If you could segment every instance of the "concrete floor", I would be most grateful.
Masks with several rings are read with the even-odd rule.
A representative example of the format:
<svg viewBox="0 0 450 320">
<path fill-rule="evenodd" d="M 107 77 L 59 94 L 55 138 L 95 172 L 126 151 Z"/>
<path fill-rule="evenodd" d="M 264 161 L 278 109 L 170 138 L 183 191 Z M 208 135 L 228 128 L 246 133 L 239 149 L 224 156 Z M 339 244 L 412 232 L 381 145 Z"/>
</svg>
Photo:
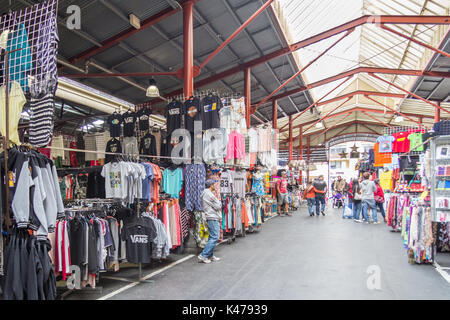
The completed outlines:
<svg viewBox="0 0 450 320">
<path fill-rule="evenodd" d="M 133 299 L 219 299 L 390 299 L 450 299 L 450 284 L 430 265 L 408 265 L 406 251 L 403 247 L 399 234 L 390 232 L 386 225 L 368 225 L 342 219 L 338 211 L 328 210 L 328 216 L 309 217 L 304 207 L 290 217 L 284 217 L 272 219 L 264 224 L 261 233 L 250 234 L 245 238 L 239 238 L 231 245 L 224 244 L 217 248 L 216 255 L 223 259 L 219 262 L 207 265 L 198 263 L 195 257 L 177 265 L 152 278 L 153 282 L 139 284 L 110 298 L 114 300 Z M 103 279 L 101 283 L 104 289 L 102 295 L 90 294 L 73 294 L 68 299 L 95 299 L 119 289 L 128 284 L 125 282 Z M 367 286 L 367 280 L 370 275 L 366 272 L 370 265 L 380 269 L 380 289 L 369 290 Z M 136 268 L 121 271 L 113 276 L 126 277 L 135 274 Z M 170 262 L 144 269 L 144 273 L 148 274 Z M 172 256 L 173 261 L 184 256 Z"/>
</svg>

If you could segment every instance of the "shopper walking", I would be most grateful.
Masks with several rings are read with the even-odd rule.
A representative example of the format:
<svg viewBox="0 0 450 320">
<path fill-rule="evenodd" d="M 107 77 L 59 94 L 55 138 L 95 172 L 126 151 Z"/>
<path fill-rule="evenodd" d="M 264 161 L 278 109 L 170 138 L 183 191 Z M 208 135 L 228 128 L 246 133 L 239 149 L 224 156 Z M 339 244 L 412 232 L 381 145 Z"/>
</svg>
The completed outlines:
<svg viewBox="0 0 450 320">
<path fill-rule="evenodd" d="M 380 185 L 380 181 L 381 180 L 377 179 L 374 181 L 376 186 L 377 190 L 374 194 L 374 196 L 377 208 L 381 209 L 380 210 L 381 215 L 383 216 L 383 220 L 386 221 L 385 214 L 384 204 L 385 200 L 384 196 L 384 192 L 381 186 Z"/>
<path fill-rule="evenodd" d="M 352 180 L 351 185 L 351 196 L 352 202 L 353 218 L 355 222 L 362 222 L 360 219 L 361 208 L 362 196 L 362 192 L 360 183 L 358 178 L 356 178 Z"/>
<path fill-rule="evenodd" d="M 209 238 L 207 243 L 203 251 L 198 257 L 199 262 L 207 263 L 211 263 L 213 261 L 218 261 L 221 259 L 214 256 L 214 250 L 216 246 L 220 236 L 220 226 L 222 218 L 222 208 L 221 201 L 215 196 L 216 186 L 216 181 L 210 179 L 206 181 L 206 188 L 203 192 L 201 196 L 202 200 L 203 210 L 205 214 L 208 229 L 209 233 Z"/>
<path fill-rule="evenodd" d="M 368 214 L 368 208 L 370 207 L 372 213 L 373 223 L 378 225 L 377 214 L 377 208 L 374 196 L 374 194 L 377 190 L 376 186 L 374 182 L 370 180 L 370 173 L 366 171 L 363 175 L 363 179 L 365 179 L 361 182 L 362 196 L 362 211 L 364 220 L 368 225 L 370 222 L 370 218 Z"/>
<path fill-rule="evenodd" d="M 306 198 L 307 202 L 308 210 L 309 214 L 311 217 L 314 216 L 315 200 L 315 193 L 314 189 L 313 182 L 312 180 L 309 180 L 304 193 L 304 197 Z"/>
<path fill-rule="evenodd" d="M 324 217 L 325 215 L 325 198 L 327 190 L 327 185 L 325 181 L 324 180 L 324 176 L 320 175 L 318 181 L 317 179 L 314 183 L 315 200 L 316 208 L 316 215 L 319 216 L 319 212 L 321 212 Z"/>
<path fill-rule="evenodd" d="M 340 193 L 342 194 L 344 192 L 346 183 L 344 179 L 343 180 L 341 176 L 338 176 L 337 179 L 334 184 L 334 190 L 336 193 Z"/>
<path fill-rule="evenodd" d="M 277 181 L 277 186 L 276 184 L 277 189 L 278 201 L 278 215 L 281 216 L 282 214 L 281 210 L 283 207 L 283 214 L 288 215 L 286 216 L 291 216 L 288 210 L 289 202 L 288 193 L 287 186 L 288 188 L 288 183 L 286 173 L 286 171 L 282 171 L 282 175 L 281 179 Z"/>
</svg>

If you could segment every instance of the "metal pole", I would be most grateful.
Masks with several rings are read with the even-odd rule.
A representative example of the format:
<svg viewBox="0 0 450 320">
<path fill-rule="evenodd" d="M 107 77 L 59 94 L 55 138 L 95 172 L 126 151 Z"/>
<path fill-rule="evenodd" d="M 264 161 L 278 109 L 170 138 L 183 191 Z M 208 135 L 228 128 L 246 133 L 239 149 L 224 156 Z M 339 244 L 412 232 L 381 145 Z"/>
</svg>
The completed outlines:
<svg viewBox="0 0 450 320">
<path fill-rule="evenodd" d="M 434 123 L 436 123 L 440 121 L 440 109 L 436 108 L 435 110 L 434 119 Z M 439 107 L 440 106 L 440 102 L 438 102 Z"/>
<path fill-rule="evenodd" d="M 278 109 L 278 105 L 277 100 L 273 100 L 272 103 L 272 127 L 275 129 L 277 129 L 277 120 L 278 116 L 277 113 Z"/>
<path fill-rule="evenodd" d="M 292 119 L 292 115 L 289 115 L 289 162 L 291 162 L 293 157 L 293 136 Z"/>
<path fill-rule="evenodd" d="M 310 161 L 310 136 L 307 136 L 307 181 L 311 180 L 310 179 L 310 173 L 309 169 Z"/>
<path fill-rule="evenodd" d="M 5 101 L 5 128 L 6 130 L 4 140 L 4 160 L 5 182 L 5 216 L 6 228 L 8 232 L 11 225 L 10 214 L 9 199 L 10 195 L 9 194 L 9 181 L 10 177 L 9 176 L 8 159 L 9 137 L 9 77 L 9 52 L 5 50 Z"/>
<path fill-rule="evenodd" d="M 193 9 L 194 3 L 191 1 L 186 1 L 183 5 L 183 26 L 184 38 L 183 36 L 184 54 L 184 95 L 186 98 L 191 96 L 193 94 L 194 86 L 194 70 L 193 39 Z"/>
<path fill-rule="evenodd" d="M 245 100 L 245 104 L 246 110 L 245 108 L 245 113 L 247 128 L 250 128 L 251 122 L 250 123 L 251 107 L 251 69 L 247 67 L 244 71 L 244 86 Z"/>
</svg>

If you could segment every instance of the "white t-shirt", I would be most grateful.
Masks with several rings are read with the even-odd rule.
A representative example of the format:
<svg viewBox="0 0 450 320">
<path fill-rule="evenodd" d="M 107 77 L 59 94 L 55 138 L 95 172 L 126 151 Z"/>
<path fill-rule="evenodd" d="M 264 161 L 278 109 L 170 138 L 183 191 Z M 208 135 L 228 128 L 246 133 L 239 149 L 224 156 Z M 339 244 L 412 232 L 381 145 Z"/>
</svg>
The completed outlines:
<svg viewBox="0 0 450 320">
<path fill-rule="evenodd" d="M 104 164 L 101 174 L 105 179 L 105 188 L 106 198 L 112 198 L 125 199 L 127 195 L 128 187 L 128 183 L 127 176 L 129 172 L 129 168 L 127 164 L 123 162 L 112 162 L 105 165 Z"/>
<path fill-rule="evenodd" d="M 244 198 L 245 196 L 247 177 L 247 175 L 245 171 L 233 171 L 233 193 L 239 195 L 240 198 Z"/>
<path fill-rule="evenodd" d="M 254 153 L 258 152 L 258 142 L 259 144 L 258 136 L 258 132 L 256 129 L 252 128 L 251 127 L 248 131 L 249 141 L 249 151 L 250 153 Z"/>
<path fill-rule="evenodd" d="M 233 177 L 230 171 L 223 171 L 220 178 L 220 190 L 221 194 L 232 194 L 233 187 L 232 189 L 233 181 Z"/>
</svg>

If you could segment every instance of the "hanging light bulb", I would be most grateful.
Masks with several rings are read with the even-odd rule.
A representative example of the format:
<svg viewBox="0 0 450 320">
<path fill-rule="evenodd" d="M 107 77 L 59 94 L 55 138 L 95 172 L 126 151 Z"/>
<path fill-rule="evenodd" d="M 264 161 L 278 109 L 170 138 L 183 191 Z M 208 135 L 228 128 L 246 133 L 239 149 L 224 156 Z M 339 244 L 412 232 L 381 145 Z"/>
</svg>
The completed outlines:
<svg viewBox="0 0 450 320">
<path fill-rule="evenodd" d="M 397 115 L 394 120 L 394 122 L 399 123 L 399 122 L 403 122 L 404 121 L 404 117 L 400 115 Z"/>
<path fill-rule="evenodd" d="M 149 86 L 146 91 L 146 96 L 149 97 L 159 97 L 159 90 L 156 84 L 156 83 L 155 79 L 151 78 L 149 81 Z"/>
</svg>

